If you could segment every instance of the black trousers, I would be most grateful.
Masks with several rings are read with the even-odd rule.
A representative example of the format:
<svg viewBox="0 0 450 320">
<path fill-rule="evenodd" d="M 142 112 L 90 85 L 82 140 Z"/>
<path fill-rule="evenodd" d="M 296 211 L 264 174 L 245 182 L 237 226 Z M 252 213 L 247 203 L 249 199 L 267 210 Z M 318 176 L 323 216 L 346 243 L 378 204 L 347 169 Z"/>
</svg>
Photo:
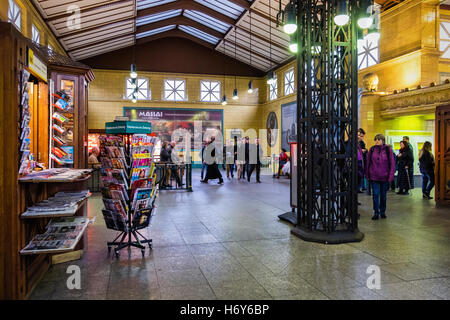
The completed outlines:
<svg viewBox="0 0 450 320">
<path fill-rule="evenodd" d="M 261 164 L 249 164 L 249 167 L 247 175 L 248 175 L 248 180 L 250 181 L 252 173 L 256 168 L 256 181 L 260 181 L 260 174 Z"/>
</svg>

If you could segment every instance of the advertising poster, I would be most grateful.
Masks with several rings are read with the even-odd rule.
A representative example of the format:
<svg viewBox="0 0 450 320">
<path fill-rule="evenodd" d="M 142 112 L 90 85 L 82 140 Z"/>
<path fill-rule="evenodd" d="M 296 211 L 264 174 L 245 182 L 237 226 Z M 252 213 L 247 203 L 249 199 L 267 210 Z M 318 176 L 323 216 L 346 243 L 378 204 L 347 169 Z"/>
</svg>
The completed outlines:
<svg viewBox="0 0 450 320">
<path fill-rule="evenodd" d="M 281 126 L 282 124 L 281 133 L 281 147 L 288 151 L 290 150 L 290 142 L 296 142 L 297 138 L 297 125 L 296 121 L 297 115 L 297 107 L 296 100 L 292 102 L 288 103 L 281 106 Z"/>
<path fill-rule="evenodd" d="M 205 133 L 214 135 L 218 132 L 222 132 L 222 110 L 188 109 L 151 108 L 128 107 L 124 107 L 124 116 L 129 117 L 129 121 L 140 120 L 151 121 L 152 133 L 156 133 L 157 137 L 162 141 L 171 141 L 172 134 L 176 129 L 183 128 L 189 131 L 192 137 L 191 144 L 192 149 L 200 150 L 202 147 L 201 143 L 202 143 Z M 200 136 L 194 138 L 194 121 L 201 121 L 201 131 L 199 131 Z"/>
</svg>

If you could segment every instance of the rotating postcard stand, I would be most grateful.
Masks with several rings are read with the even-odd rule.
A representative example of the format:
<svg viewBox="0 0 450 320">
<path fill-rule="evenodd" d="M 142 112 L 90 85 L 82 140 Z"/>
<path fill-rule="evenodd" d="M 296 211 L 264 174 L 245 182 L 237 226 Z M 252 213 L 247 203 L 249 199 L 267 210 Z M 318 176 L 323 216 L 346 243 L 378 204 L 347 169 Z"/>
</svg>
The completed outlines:
<svg viewBox="0 0 450 320">
<path fill-rule="evenodd" d="M 290 205 L 292 209 L 291 211 L 285 213 L 278 216 L 279 220 L 287 221 L 295 226 L 297 223 L 297 215 L 296 211 L 297 205 L 297 170 L 298 166 L 297 165 L 297 143 L 293 141 L 290 145 L 291 172 L 290 187 Z"/>
<path fill-rule="evenodd" d="M 129 257 L 131 256 L 131 246 L 141 249 L 143 258 L 145 254 L 145 243 L 152 250 L 152 239 L 148 239 L 138 231 L 147 228 L 154 213 L 157 190 L 155 183 L 153 153 L 158 138 L 146 136 L 151 132 L 151 124 L 144 122 L 117 121 L 106 123 L 106 136 L 100 136 L 100 159 L 102 163 L 102 194 L 105 207 L 102 211 L 107 228 L 115 230 L 120 232 L 113 241 L 107 242 L 109 256 L 113 246 L 116 257 L 120 257 L 120 250 L 127 248 Z"/>
</svg>

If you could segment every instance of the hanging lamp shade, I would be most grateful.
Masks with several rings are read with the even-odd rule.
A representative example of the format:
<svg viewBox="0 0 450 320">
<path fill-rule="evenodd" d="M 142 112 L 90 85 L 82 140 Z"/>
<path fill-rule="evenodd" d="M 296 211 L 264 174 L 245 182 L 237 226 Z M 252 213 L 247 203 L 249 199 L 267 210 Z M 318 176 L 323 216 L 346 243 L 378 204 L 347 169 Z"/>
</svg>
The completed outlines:
<svg viewBox="0 0 450 320">
<path fill-rule="evenodd" d="M 296 37 L 291 35 L 290 39 L 289 50 L 293 53 L 297 53 L 298 51 L 298 44 L 296 40 Z"/>
<path fill-rule="evenodd" d="M 378 41 L 380 37 L 380 33 L 377 27 L 372 26 L 371 29 L 370 27 L 366 36 L 366 39 L 369 41 L 374 42 Z"/>
<path fill-rule="evenodd" d="M 226 95 L 223 95 L 222 101 L 222 105 L 226 105 L 227 103 Z"/>
<path fill-rule="evenodd" d="M 233 95 L 232 99 L 234 100 L 238 100 L 239 99 L 238 95 L 238 91 L 236 87 L 233 91 Z"/>
<path fill-rule="evenodd" d="M 290 35 L 296 32 L 297 28 L 296 18 L 295 5 L 291 2 L 289 2 L 286 6 L 284 11 L 285 15 L 285 22 L 283 27 L 283 31 L 287 34 Z"/>
<path fill-rule="evenodd" d="M 253 93 L 253 82 L 251 79 L 248 84 L 248 93 L 251 93 L 249 94 Z"/>
<path fill-rule="evenodd" d="M 135 64 L 131 64 L 130 76 L 132 79 L 136 79 L 137 77 L 136 65 Z"/>
<path fill-rule="evenodd" d="M 339 26 L 343 26 L 347 24 L 348 23 L 350 18 L 348 14 L 347 1 L 345 0 L 338 0 L 337 4 L 336 15 L 334 18 L 334 20 L 335 24 Z"/>
<path fill-rule="evenodd" d="M 275 76 L 273 71 L 271 71 L 268 73 L 268 77 L 267 84 L 273 84 L 276 80 L 275 81 Z"/>
<path fill-rule="evenodd" d="M 370 12 L 369 7 L 373 5 L 372 1 L 370 0 L 361 0 L 361 5 L 360 10 L 359 17 L 357 22 L 359 27 L 363 29 L 367 29 L 371 27 L 373 23 L 373 17 L 372 17 Z"/>
</svg>

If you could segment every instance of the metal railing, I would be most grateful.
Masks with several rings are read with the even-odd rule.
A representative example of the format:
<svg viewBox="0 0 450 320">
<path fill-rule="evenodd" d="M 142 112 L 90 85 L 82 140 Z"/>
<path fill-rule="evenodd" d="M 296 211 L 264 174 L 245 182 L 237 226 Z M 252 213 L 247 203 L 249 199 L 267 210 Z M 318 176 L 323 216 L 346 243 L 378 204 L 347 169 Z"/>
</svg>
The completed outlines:
<svg viewBox="0 0 450 320">
<path fill-rule="evenodd" d="M 158 184 L 160 190 L 186 190 L 192 193 L 192 164 L 176 164 L 172 163 L 158 162 L 155 167 L 156 177 L 156 184 Z"/>
</svg>

